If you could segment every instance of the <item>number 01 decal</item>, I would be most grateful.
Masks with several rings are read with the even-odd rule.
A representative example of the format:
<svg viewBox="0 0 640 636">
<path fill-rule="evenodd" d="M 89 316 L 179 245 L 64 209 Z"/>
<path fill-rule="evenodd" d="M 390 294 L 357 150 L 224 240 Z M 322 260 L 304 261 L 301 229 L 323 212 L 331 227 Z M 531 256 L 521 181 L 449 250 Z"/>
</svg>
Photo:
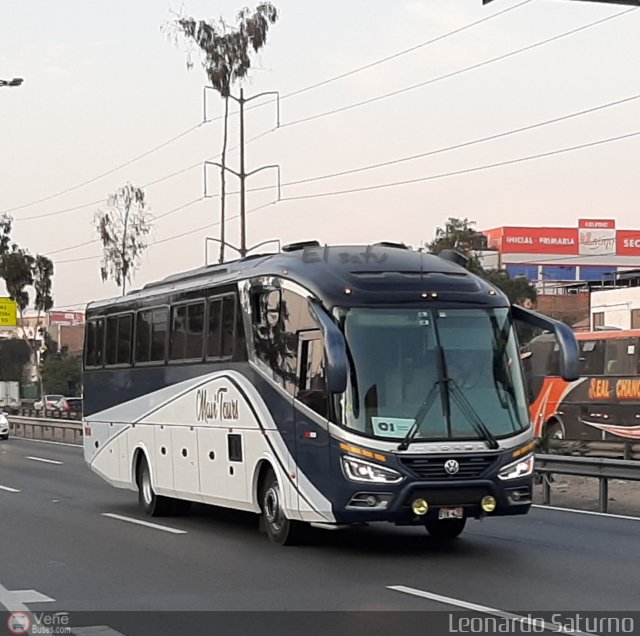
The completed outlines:
<svg viewBox="0 0 640 636">
<path fill-rule="evenodd" d="M 405 418 L 377 417 L 372 417 L 372 422 L 374 434 L 381 436 L 403 438 L 414 423 L 415 419 Z"/>
</svg>

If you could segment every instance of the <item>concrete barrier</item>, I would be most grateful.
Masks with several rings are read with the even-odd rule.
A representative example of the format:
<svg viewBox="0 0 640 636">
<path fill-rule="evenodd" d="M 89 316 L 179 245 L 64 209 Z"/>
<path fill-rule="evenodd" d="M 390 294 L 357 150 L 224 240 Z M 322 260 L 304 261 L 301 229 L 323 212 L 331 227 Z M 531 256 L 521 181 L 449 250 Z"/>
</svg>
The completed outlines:
<svg viewBox="0 0 640 636">
<path fill-rule="evenodd" d="M 57 420 L 31 417 L 15 416 L 8 416 L 10 427 L 10 435 L 20 438 L 37 439 L 62 442 L 71 444 L 82 445 L 83 441 L 83 427 L 81 422 L 76 422 L 68 420 Z"/>
</svg>

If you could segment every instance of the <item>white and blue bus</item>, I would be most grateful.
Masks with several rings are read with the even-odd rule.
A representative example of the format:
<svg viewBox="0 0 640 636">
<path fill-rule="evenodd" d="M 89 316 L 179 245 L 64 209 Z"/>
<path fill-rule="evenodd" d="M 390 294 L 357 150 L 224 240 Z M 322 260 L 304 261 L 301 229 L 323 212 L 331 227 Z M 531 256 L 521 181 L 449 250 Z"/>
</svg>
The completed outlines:
<svg viewBox="0 0 640 636">
<path fill-rule="evenodd" d="M 312 241 L 285 246 L 280 253 L 254 256 L 171 276 L 120 297 L 88 304 L 84 360 L 84 457 L 94 471 L 114 486 L 135 490 L 147 515 L 177 515 L 193 501 L 261 514 L 261 525 L 273 541 L 282 545 L 298 540 L 306 524 L 331 528 L 378 521 L 425 526 L 431 535 L 445 539 L 459 535 L 468 518 L 525 514 L 531 505 L 534 443 L 514 321 L 519 319 L 555 333 L 560 345 L 562 374 L 569 380 L 577 378 L 577 345 L 569 327 L 511 304 L 501 292 L 463 267 L 458 254 L 449 252 L 437 257 L 385 242 L 367 247 L 326 247 Z"/>
</svg>

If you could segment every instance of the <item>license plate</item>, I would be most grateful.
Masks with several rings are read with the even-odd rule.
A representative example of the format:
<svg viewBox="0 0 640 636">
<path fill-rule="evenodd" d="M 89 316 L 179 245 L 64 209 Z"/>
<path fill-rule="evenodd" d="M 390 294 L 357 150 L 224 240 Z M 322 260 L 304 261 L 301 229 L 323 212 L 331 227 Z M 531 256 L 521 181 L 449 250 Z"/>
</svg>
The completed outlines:
<svg viewBox="0 0 640 636">
<path fill-rule="evenodd" d="M 440 519 L 462 519 L 464 515 L 463 509 L 461 506 L 456 508 L 442 508 L 439 510 L 438 517 Z"/>
</svg>

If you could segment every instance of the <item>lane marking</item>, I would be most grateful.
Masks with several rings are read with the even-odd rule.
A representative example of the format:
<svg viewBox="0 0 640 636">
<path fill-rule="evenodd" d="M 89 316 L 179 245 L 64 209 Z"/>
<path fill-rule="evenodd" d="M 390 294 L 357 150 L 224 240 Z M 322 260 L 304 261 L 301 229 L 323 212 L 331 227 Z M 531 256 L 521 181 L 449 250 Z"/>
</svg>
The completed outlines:
<svg viewBox="0 0 640 636">
<path fill-rule="evenodd" d="M 28 612 L 29 610 L 26 604 L 29 603 L 55 602 L 55 599 L 49 597 L 34 590 L 23 590 L 11 591 L 0 584 L 0 605 L 4 606 L 8 611 L 13 612 L 17 611 Z"/>
<path fill-rule="evenodd" d="M 528 625 L 539 629 L 542 624 L 546 630 L 558 633 L 558 624 L 549 623 L 541 619 L 537 619 L 469 602 L 401 585 L 395 586 L 387 586 L 387 589 L 435 601 L 440 603 L 459 607 L 467 610 L 490 615 L 516 622 L 520 625 Z M 570 633 L 579 636 L 588 636 L 586 633 L 575 630 Z M 590 636 L 598 636 L 592 632 Z"/>
<path fill-rule="evenodd" d="M 71 627 L 71 633 L 77 636 L 125 636 L 117 631 L 107 626 L 91 626 L 89 627 Z"/>
<path fill-rule="evenodd" d="M 187 531 L 182 530 L 145 521 L 112 513 L 102 513 L 102 517 L 103 516 L 119 520 L 128 522 L 147 527 L 175 534 L 187 534 Z"/>
<path fill-rule="evenodd" d="M 0 490 L 12 493 L 17 493 L 21 492 L 20 490 L 13 488 L 5 486 L 0 485 Z"/>
<path fill-rule="evenodd" d="M 590 515 L 599 516 L 636 521 L 640 521 L 640 517 L 594 511 L 590 511 L 575 509 L 560 507 L 536 504 L 533 504 L 532 507 L 542 509 L 567 512 Z"/>
<path fill-rule="evenodd" d="M 61 465 L 65 462 L 60 461 L 43 458 L 36 457 L 32 456 L 26 456 L 25 458 L 30 460 L 35 461 L 57 465 Z"/>
</svg>

